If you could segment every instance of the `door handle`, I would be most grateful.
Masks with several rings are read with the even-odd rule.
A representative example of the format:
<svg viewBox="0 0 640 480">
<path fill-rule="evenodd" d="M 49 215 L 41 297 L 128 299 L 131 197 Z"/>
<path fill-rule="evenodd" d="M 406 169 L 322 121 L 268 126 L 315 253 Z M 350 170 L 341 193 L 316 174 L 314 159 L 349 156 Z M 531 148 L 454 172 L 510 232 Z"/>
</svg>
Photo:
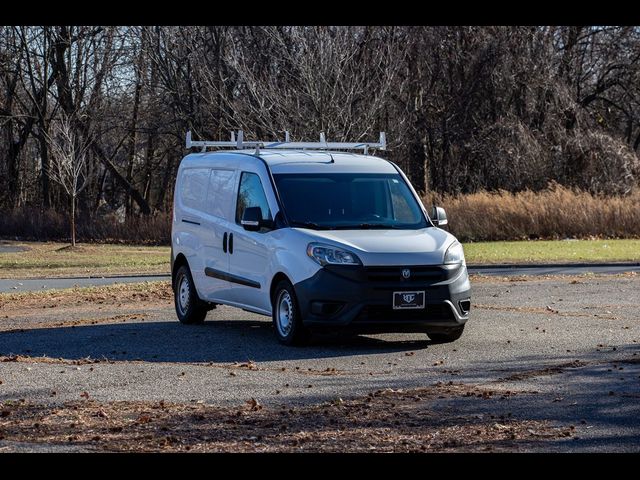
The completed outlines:
<svg viewBox="0 0 640 480">
<path fill-rule="evenodd" d="M 233 254 L 233 233 L 230 233 L 229 236 L 229 253 L 232 254 Z"/>
<path fill-rule="evenodd" d="M 226 253 L 227 251 L 227 232 L 225 232 L 223 236 L 223 252 Z"/>
</svg>

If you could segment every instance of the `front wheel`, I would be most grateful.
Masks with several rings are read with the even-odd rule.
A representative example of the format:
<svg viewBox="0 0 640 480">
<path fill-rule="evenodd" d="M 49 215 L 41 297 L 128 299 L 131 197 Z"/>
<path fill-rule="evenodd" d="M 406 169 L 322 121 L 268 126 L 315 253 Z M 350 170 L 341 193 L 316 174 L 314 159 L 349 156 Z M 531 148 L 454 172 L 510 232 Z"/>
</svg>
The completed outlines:
<svg viewBox="0 0 640 480">
<path fill-rule="evenodd" d="M 464 325 L 458 327 L 452 328 L 445 332 L 440 331 L 436 333 L 427 332 L 428 337 L 435 343 L 449 343 L 459 339 L 464 331 Z"/>
<path fill-rule="evenodd" d="M 198 297 L 190 271 L 187 265 L 183 265 L 179 269 L 176 275 L 175 282 L 174 298 L 175 308 L 179 321 L 184 324 L 200 324 L 204 322 L 208 310 L 205 304 Z"/>
<path fill-rule="evenodd" d="M 285 345 L 302 345 L 308 340 L 309 332 L 303 325 L 302 319 L 293 287 L 290 282 L 283 280 L 277 284 L 272 301 L 272 315 L 274 326 L 278 340 Z"/>
</svg>

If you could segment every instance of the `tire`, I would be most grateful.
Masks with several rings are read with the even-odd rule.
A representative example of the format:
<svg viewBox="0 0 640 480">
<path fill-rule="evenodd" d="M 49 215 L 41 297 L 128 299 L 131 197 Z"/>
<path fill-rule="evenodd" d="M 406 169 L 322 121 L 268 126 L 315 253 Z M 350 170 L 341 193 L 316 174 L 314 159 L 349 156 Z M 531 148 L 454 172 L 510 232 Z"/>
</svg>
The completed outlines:
<svg viewBox="0 0 640 480">
<path fill-rule="evenodd" d="M 204 322 L 208 309 L 206 304 L 199 299 L 195 287 L 188 265 L 182 265 L 178 270 L 175 277 L 174 302 L 177 316 L 180 322 L 184 324 L 200 324 Z"/>
<path fill-rule="evenodd" d="M 297 300 L 294 289 L 290 282 L 284 280 L 279 282 L 276 286 L 272 300 L 272 317 L 275 331 L 279 342 L 285 345 L 303 345 L 309 340 L 309 333 L 308 329 L 304 327 Z"/>
<path fill-rule="evenodd" d="M 446 332 L 441 332 L 433 333 L 427 332 L 428 337 L 430 338 L 433 343 L 449 343 L 455 341 L 459 339 L 463 333 L 464 329 L 464 324 L 463 326 L 452 328 Z"/>
</svg>

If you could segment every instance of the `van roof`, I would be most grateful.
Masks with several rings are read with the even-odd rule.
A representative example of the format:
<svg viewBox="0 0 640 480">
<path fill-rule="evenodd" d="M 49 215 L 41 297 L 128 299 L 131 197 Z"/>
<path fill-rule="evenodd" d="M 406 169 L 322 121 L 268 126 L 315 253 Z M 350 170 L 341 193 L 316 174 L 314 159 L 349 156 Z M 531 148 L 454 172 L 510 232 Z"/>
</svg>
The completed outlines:
<svg viewBox="0 0 640 480">
<path fill-rule="evenodd" d="M 277 150 L 261 149 L 257 157 L 254 150 L 226 150 L 210 152 L 193 153 L 184 158 L 191 158 L 198 163 L 225 159 L 225 163 L 231 163 L 233 156 L 242 155 L 243 159 L 248 157 L 261 158 L 267 164 L 273 173 L 323 173 L 331 172 L 338 173 L 357 172 L 380 173 L 396 173 L 395 167 L 388 161 L 379 157 L 354 153 L 337 151 L 291 150 Z"/>
</svg>

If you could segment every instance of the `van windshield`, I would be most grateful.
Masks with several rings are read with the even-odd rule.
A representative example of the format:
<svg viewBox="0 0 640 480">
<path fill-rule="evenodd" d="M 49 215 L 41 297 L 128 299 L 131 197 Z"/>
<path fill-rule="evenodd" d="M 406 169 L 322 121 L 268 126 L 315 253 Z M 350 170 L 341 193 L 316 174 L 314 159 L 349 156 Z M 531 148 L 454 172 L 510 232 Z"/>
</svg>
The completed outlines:
<svg viewBox="0 0 640 480">
<path fill-rule="evenodd" d="M 274 174 L 276 185 L 291 226 L 315 229 L 418 229 L 430 226 L 426 220 L 418 203 L 407 185 L 399 174 L 338 173 L 328 174 L 295 174 Z"/>
</svg>

